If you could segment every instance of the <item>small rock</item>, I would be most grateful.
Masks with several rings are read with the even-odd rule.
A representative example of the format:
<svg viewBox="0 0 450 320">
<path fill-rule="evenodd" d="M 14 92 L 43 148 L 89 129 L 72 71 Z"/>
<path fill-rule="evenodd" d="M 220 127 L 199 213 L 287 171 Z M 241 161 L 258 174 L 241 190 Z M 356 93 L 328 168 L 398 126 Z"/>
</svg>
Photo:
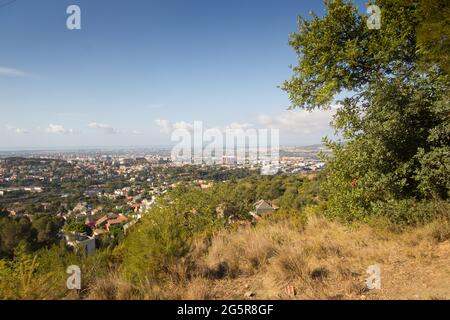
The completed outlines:
<svg viewBox="0 0 450 320">
<path fill-rule="evenodd" d="M 255 293 L 250 291 L 248 293 L 247 291 L 244 295 L 244 297 L 245 297 L 249 298 L 254 296 L 255 294 Z"/>
</svg>

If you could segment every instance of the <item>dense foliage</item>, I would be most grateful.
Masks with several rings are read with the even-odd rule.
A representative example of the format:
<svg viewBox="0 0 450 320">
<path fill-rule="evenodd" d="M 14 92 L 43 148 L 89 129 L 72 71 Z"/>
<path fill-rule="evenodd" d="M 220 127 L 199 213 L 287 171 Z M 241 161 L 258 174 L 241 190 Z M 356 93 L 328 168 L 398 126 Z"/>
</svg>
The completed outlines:
<svg viewBox="0 0 450 320">
<path fill-rule="evenodd" d="M 260 224 L 283 218 L 302 217 L 312 212 L 350 220 L 389 221 L 401 226 L 428 222 L 435 219 L 444 227 L 436 229 L 435 238 L 443 241 L 449 238 L 450 143 L 448 61 L 448 2 L 441 0 L 380 0 L 375 2 L 382 8 L 382 26 L 380 30 L 367 30 L 365 15 L 360 13 L 352 3 L 342 0 L 326 1 L 327 11 L 323 18 L 313 15 L 310 20 L 300 19 L 298 33 L 292 34 L 290 42 L 298 54 L 299 64 L 294 69 L 294 76 L 282 86 L 289 93 L 293 106 L 310 110 L 329 107 L 336 93 L 345 90 L 349 97 L 341 101 L 333 125 L 342 137 L 342 141 L 326 141 L 333 151 L 323 174 L 258 177 L 249 172 L 238 170 L 231 173 L 216 169 L 209 171 L 200 167 L 184 168 L 168 168 L 163 176 L 171 183 L 182 182 L 160 197 L 151 210 L 124 235 L 119 225 L 111 229 L 114 240 L 90 257 L 79 255 L 58 243 L 57 233 L 61 228 L 61 220 L 45 214 L 18 218 L 8 217 L 6 210 L 0 210 L 0 299 L 39 299 L 68 297 L 65 269 L 72 264 L 80 265 L 83 273 L 82 290 L 72 295 L 85 298 L 93 288 L 101 286 L 101 279 L 106 279 L 106 285 L 127 283 L 132 289 L 172 282 L 171 277 L 182 274 L 177 268 L 189 268 L 190 253 L 196 240 L 207 242 L 220 230 L 237 228 L 241 220 L 251 221 L 249 213 L 256 201 L 263 199 L 279 206 L 279 210 Z M 211 179 L 217 182 L 211 187 L 204 190 L 190 182 L 195 179 Z M 68 221 L 65 231 L 87 232 L 83 223 Z M 105 188 L 112 190 L 122 186 L 123 181 L 116 181 Z M 298 263 L 290 258 L 286 266 Z M 144 187 L 146 178 L 139 181 Z"/>
<path fill-rule="evenodd" d="M 260 178 L 248 178 L 237 181 L 224 182 L 206 190 L 190 186 L 179 186 L 159 201 L 142 222 L 125 240 L 116 250 L 117 257 L 121 262 L 121 270 L 130 281 L 143 282 L 160 278 L 170 274 L 170 269 L 176 261 L 186 255 L 193 241 L 197 238 L 208 238 L 217 230 L 224 227 L 233 227 L 229 223 L 230 219 L 237 221 L 247 219 L 255 201 L 261 199 L 273 201 L 281 206 L 283 210 L 299 209 L 316 202 L 318 194 L 316 179 L 309 180 L 298 176 L 276 176 Z M 217 208 L 223 209 L 223 216 L 218 216 Z"/>
<path fill-rule="evenodd" d="M 48 247 L 59 242 L 58 233 L 61 228 L 63 223 L 60 218 L 49 215 L 36 215 L 32 221 L 27 217 L 16 218 L 6 217 L 0 217 L 0 258 L 5 257 L 12 258 L 21 243 L 28 251 L 34 251 L 43 248 Z"/>
<path fill-rule="evenodd" d="M 55 223 L 59 220 L 49 220 L 48 216 L 37 217 L 32 223 L 28 218 L 15 219 L 11 218 L 0 218 L 0 236 L 3 257 L 0 261 L 0 298 L 17 298 L 24 299 L 61 298 L 70 293 L 65 286 L 67 266 L 73 264 L 81 266 L 83 275 L 81 297 L 100 276 L 116 274 L 132 283 L 137 284 L 167 280 L 177 262 L 186 257 L 195 239 L 207 239 L 220 229 L 237 227 L 231 221 L 249 220 L 249 213 L 255 201 L 262 199 L 272 201 L 280 206 L 280 215 L 298 213 L 308 205 L 317 204 L 319 199 L 318 180 L 311 176 L 272 176 L 268 177 L 251 177 L 240 180 L 218 183 L 208 189 L 202 189 L 193 185 L 179 185 L 160 198 L 157 203 L 136 226 L 132 227 L 124 240 L 122 232 L 113 245 L 105 245 L 91 258 L 66 249 L 63 242 L 50 244 L 46 241 L 53 238 L 56 243 L 58 237 L 50 234 L 55 230 L 51 221 Z M 85 231 L 83 224 L 74 221 L 66 224 L 66 231 Z M 218 215 L 217 208 L 224 208 L 223 216 Z"/>
<path fill-rule="evenodd" d="M 332 125 L 342 137 L 341 141 L 325 140 L 335 154 L 328 158 L 327 173 L 323 188 L 328 198 L 328 213 L 348 219 L 363 218 L 376 212 L 382 203 L 413 200 L 448 199 L 450 188 L 450 118 L 448 64 L 448 17 L 443 12 L 449 12 L 449 1 L 380 0 L 375 2 L 381 9 L 381 30 L 371 30 L 366 27 L 367 15 L 361 13 L 350 1 L 325 1 L 327 10 L 323 18 L 313 15 L 311 19 L 299 19 L 299 32 L 292 34 L 290 44 L 298 54 L 299 64 L 293 70 L 294 76 L 284 83 L 283 89 L 289 93 L 293 106 L 310 110 L 329 107 L 336 93 L 344 91 L 348 97 L 341 101 Z"/>
</svg>

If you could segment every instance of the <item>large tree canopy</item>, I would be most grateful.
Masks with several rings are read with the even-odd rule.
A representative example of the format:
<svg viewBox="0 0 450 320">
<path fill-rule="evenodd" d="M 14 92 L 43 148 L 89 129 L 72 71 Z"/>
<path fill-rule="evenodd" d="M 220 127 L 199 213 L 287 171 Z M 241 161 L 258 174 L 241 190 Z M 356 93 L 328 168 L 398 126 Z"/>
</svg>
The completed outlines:
<svg viewBox="0 0 450 320">
<path fill-rule="evenodd" d="M 297 53 L 299 62 L 293 69 L 293 77 L 284 83 L 283 89 L 288 92 L 293 107 L 309 110 L 328 107 L 338 92 L 345 91 L 348 97 L 342 101 L 333 122 L 333 127 L 343 136 L 343 141 L 338 142 L 326 141 L 335 154 L 328 162 L 327 178 L 323 186 L 330 200 L 330 211 L 342 215 L 366 215 L 380 202 L 430 198 L 448 199 L 450 187 L 450 120 L 448 67 L 449 17 L 449 2 L 442 0 L 380 0 L 374 2 L 381 8 L 381 29 L 369 29 L 366 24 L 368 16 L 350 2 L 342 0 L 326 0 L 326 14 L 321 17 L 313 14 L 309 19 L 299 18 L 299 31 L 290 36 L 290 44 Z"/>
<path fill-rule="evenodd" d="M 417 40 L 419 52 L 421 59 L 421 63 L 428 67 L 436 64 L 448 74 L 450 70 L 450 13 L 450 6 L 448 0 L 421 0 L 418 9 L 419 23 L 417 26 Z"/>
</svg>

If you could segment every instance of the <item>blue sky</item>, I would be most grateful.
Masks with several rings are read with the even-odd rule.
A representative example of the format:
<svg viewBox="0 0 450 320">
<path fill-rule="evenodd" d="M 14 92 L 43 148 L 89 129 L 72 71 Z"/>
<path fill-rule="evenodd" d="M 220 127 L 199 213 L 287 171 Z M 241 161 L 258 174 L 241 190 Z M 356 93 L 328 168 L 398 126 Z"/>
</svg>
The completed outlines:
<svg viewBox="0 0 450 320">
<path fill-rule="evenodd" d="M 280 127 L 281 143 L 304 145 L 320 142 L 321 137 L 332 132 L 327 126 L 331 114 L 322 112 L 311 115 L 300 111 L 286 112 L 289 102 L 286 94 L 276 87 L 292 75 L 287 65 L 296 63 L 295 54 L 287 43 L 289 33 L 295 31 L 297 15 L 306 16 L 311 9 L 319 14 L 323 12 L 323 1 L 289 0 L 141 0 L 117 1 L 95 0 L 20 0 L 3 7 L 9 0 L 0 0 L 0 149 L 95 146 L 142 146 L 163 145 L 170 142 L 169 129 L 200 119 L 207 126 L 224 128 L 231 125 Z M 66 29 L 66 8 L 72 4 L 80 5 L 82 30 L 71 30 Z"/>
</svg>

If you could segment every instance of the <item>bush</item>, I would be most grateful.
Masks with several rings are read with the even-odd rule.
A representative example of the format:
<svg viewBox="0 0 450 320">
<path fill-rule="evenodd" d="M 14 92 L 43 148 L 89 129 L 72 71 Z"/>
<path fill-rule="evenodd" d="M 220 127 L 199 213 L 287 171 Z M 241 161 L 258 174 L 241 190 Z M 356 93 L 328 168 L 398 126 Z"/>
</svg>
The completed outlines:
<svg viewBox="0 0 450 320">
<path fill-rule="evenodd" d="M 442 242 L 448 240 L 450 240 L 450 219 L 448 218 L 442 218 L 437 220 L 432 224 L 431 228 L 431 235 L 434 240 L 438 242 Z"/>
<path fill-rule="evenodd" d="M 374 216 L 385 218 L 390 222 L 399 226 L 411 226 L 422 225 L 430 222 L 435 219 L 450 216 L 450 204 L 445 201 L 418 201 L 411 199 L 407 199 L 409 200 L 382 202 L 378 202 L 374 204 L 372 210 Z"/>
<path fill-rule="evenodd" d="M 215 222 L 213 216 L 190 211 L 190 212 L 177 211 L 177 204 L 166 204 L 153 209 L 142 219 L 142 223 L 132 231 L 122 244 L 118 247 L 117 252 L 118 256 L 122 259 L 121 271 L 127 279 L 136 282 L 148 282 L 170 276 L 168 271 L 173 264 L 188 253 L 190 245 L 196 236 L 202 234 L 207 235 L 214 227 Z"/>
</svg>

